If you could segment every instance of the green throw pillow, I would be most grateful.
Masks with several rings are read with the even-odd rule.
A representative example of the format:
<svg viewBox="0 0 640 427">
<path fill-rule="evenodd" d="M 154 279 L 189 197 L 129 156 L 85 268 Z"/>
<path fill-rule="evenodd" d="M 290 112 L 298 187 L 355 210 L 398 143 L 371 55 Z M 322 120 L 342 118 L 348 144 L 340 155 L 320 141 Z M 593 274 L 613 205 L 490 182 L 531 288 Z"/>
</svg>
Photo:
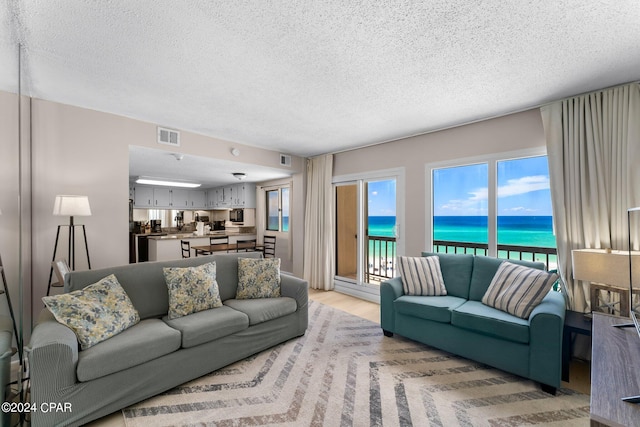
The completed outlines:
<svg viewBox="0 0 640 427">
<path fill-rule="evenodd" d="M 189 314 L 222 306 L 218 285 L 216 279 L 216 265 L 214 261 L 200 266 L 183 268 L 173 267 L 163 268 L 163 272 L 168 289 L 169 304 L 168 319 L 175 319 Z"/>
<path fill-rule="evenodd" d="M 266 258 L 262 259 L 246 258 L 238 258 L 238 283 L 236 299 L 273 298 L 272 297 L 281 297 L 280 288 L 280 258 Z"/>
<path fill-rule="evenodd" d="M 532 311 L 542 301 L 558 278 L 557 274 L 523 266 L 508 262 L 502 262 L 494 276 L 490 285 L 482 299 L 482 303 L 521 318 L 528 319 Z"/>
<path fill-rule="evenodd" d="M 52 313 L 58 322 L 72 329 L 76 335 L 83 351 L 117 334 L 141 321 L 139 315 L 128 296 L 117 280 L 116 276 L 112 274 L 94 284 L 88 286 L 83 289 L 60 295 L 42 297 L 43 302 Z"/>
</svg>

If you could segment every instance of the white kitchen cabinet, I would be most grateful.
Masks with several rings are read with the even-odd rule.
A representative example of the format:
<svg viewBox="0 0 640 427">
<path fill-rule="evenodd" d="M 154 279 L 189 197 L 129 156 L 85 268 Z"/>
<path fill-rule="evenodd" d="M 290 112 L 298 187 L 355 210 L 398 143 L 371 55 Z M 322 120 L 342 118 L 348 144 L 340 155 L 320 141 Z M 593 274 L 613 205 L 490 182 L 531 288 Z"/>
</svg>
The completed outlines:
<svg viewBox="0 0 640 427">
<path fill-rule="evenodd" d="M 256 185 L 252 183 L 239 184 L 241 194 L 238 200 L 239 204 L 238 207 L 243 208 L 256 208 Z"/>
<path fill-rule="evenodd" d="M 171 189 L 167 188 L 153 188 L 154 203 L 152 207 L 159 208 L 171 208 Z"/>
<path fill-rule="evenodd" d="M 189 200 L 189 207 L 193 209 L 204 209 L 206 206 L 205 190 L 188 190 Z"/>
<path fill-rule="evenodd" d="M 134 207 L 140 208 L 149 207 L 153 207 L 154 197 L 153 187 L 135 186 L 134 189 Z"/>
<path fill-rule="evenodd" d="M 171 190 L 171 205 L 173 209 L 186 209 L 190 208 L 189 191 L 185 189 L 179 188 L 175 188 Z"/>
</svg>

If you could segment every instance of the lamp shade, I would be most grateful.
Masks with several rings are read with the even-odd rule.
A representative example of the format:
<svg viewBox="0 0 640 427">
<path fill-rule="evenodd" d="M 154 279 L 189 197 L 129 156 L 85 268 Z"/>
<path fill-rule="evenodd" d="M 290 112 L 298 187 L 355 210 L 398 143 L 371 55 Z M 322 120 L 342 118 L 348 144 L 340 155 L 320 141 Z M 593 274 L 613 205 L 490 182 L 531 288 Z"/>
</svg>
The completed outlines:
<svg viewBox="0 0 640 427">
<path fill-rule="evenodd" d="M 57 195 L 54 204 L 53 215 L 64 216 L 91 216 L 91 212 L 89 203 L 88 196 L 72 195 Z"/>
<path fill-rule="evenodd" d="M 572 251 L 573 269 L 573 278 L 577 280 L 581 280 L 629 288 L 629 251 L 598 249 L 580 249 Z M 634 277 L 640 277 L 640 252 L 636 251 L 631 251 L 632 268 L 634 273 Z"/>
</svg>

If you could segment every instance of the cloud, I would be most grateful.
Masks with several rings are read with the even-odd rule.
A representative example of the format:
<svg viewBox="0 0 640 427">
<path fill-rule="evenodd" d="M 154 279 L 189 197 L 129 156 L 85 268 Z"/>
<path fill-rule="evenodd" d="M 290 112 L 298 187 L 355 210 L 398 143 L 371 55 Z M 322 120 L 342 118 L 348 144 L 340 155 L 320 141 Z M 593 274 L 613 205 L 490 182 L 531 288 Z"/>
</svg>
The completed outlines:
<svg viewBox="0 0 640 427">
<path fill-rule="evenodd" d="M 537 175 L 535 176 L 528 176 L 516 179 L 508 180 L 506 185 L 498 187 L 498 197 L 507 197 L 516 195 L 525 194 L 530 192 L 549 189 L 550 188 L 549 177 L 542 175 Z"/>
<path fill-rule="evenodd" d="M 503 209 L 503 212 L 538 212 L 539 210 L 540 209 L 535 209 L 527 208 L 520 206 L 519 207 L 515 207 L 506 209 Z"/>
</svg>

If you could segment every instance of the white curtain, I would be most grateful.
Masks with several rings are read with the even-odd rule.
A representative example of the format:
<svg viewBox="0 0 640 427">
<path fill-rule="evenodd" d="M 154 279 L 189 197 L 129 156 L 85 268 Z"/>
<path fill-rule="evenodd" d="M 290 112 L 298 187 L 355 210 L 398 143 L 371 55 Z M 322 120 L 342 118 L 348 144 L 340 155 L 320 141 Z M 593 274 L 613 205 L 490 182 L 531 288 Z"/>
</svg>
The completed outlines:
<svg viewBox="0 0 640 427">
<path fill-rule="evenodd" d="M 569 309 L 585 313 L 590 307 L 588 283 L 576 282 L 572 279 L 571 250 L 583 248 L 608 248 L 625 250 L 627 246 L 626 210 L 640 204 L 640 85 L 636 83 L 563 100 L 540 108 L 546 136 L 551 186 L 551 190 L 558 254 L 558 268 L 567 291 Z"/>
<path fill-rule="evenodd" d="M 315 289 L 330 290 L 334 288 L 333 281 L 335 268 L 334 251 L 334 216 L 332 180 L 332 172 L 333 156 L 329 154 L 313 158 L 307 160 L 307 187 L 305 211 L 304 237 L 304 277 L 309 283 L 310 287 Z"/>
</svg>

